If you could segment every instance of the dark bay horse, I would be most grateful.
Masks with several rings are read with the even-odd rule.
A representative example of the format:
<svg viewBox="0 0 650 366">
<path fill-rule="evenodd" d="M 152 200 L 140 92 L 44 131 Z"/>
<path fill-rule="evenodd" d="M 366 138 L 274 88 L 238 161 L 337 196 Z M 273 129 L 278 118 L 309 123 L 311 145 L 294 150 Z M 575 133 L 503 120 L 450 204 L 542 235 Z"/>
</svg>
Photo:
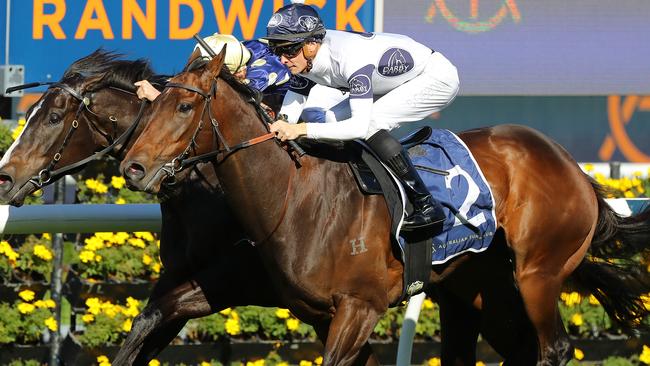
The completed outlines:
<svg viewBox="0 0 650 366">
<path fill-rule="evenodd" d="M 147 125 L 120 165 L 131 187 L 156 193 L 167 176 L 174 175 L 189 155 L 206 153 L 213 147 L 193 141 L 203 129 L 214 130 L 221 152 L 214 164 L 232 211 L 253 240 L 280 297 L 300 319 L 313 325 L 325 345 L 324 365 L 364 364 L 371 357 L 367 341 L 378 319 L 402 292 L 402 265 L 391 249 L 388 212 L 382 197 L 362 195 L 344 163 L 304 156 L 298 163 L 272 137 L 246 98 L 222 76 L 223 53 L 205 65 L 194 62 L 198 52 L 189 60 L 187 71 L 175 76 L 155 103 Z M 610 209 L 597 185 L 585 175 L 564 149 L 534 129 L 513 124 L 466 131 L 459 135 L 469 147 L 484 172 L 494 194 L 499 229 L 512 255 L 514 279 L 533 333 L 515 333 L 523 328 L 509 328 L 507 324 L 519 321 L 508 313 L 502 314 L 492 340 L 504 348 L 498 351 L 513 365 L 564 365 L 574 354 L 559 315 L 557 301 L 564 281 L 571 275 L 595 295 L 614 320 L 630 329 L 639 326 L 639 318 L 648 314 L 639 296 L 648 292 L 647 273 L 637 271 L 629 256 L 647 249 L 650 232 L 650 212 L 629 218 L 621 218 Z M 466 348 L 475 346 L 477 313 L 470 312 L 465 322 L 460 316 L 468 301 L 484 310 L 494 308 L 499 299 L 483 285 L 495 279 L 487 270 L 485 278 L 465 276 L 477 272 L 485 253 L 461 256 L 447 265 L 432 267 L 431 282 L 439 285 L 443 340 L 442 357 L 445 364 L 473 364 L 474 356 L 460 356 L 460 350 L 445 346 L 446 338 L 465 339 Z M 367 251 L 357 255 L 349 245 L 363 238 Z M 455 333 L 453 327 L 470 328 Z"/>
<path fill-rule="evenodd" d="M 132 364 L 145 365 L 176 336 L 187 320 L 208 315 L 228 307 L 242 305 L 283 306 L 274 291 L 256 250 L 243 240 L 244 232 L 228 211 L 212 166 L 204 164 L 189 172 L 188 180 L 170 189 L 161 205 L 163 226 L 160 241 L 160 254 L 164 269 L 148 301 L 147 307 L 135 320 L 131 330 L 113 364 L 118 365 Z M 133 82 L 144 79 L 159 79 L 144 60 L 130 61 L 120 60 L 119 55 L 102 51 L 97 51 L 71 64 L 57 84 L 52 85 L 28 111 L 25 129 L 4 156 L 0 164 L 0 201 L 20 207 L 25 197 L 43 185 L 51 183 L 59 174 L 46 181 L 50 174 L 42 170 L 63 171 L 99 150 L 105 149 L 115 142 L 119 142 L 109 152 L 116 160 L 121 158 L 141 131 L 143 124 L 138 125 L 128 140 L 118 141 L 136 119 L 142 107 L 134 92 Z M 61 154 L 55 165 L 51 165 L 57 153 Z M 83 103 L 85 96 L 89 102 L 87 110 Z M 73 130 L 73 120 L 77 127 Z"/>
</svg>

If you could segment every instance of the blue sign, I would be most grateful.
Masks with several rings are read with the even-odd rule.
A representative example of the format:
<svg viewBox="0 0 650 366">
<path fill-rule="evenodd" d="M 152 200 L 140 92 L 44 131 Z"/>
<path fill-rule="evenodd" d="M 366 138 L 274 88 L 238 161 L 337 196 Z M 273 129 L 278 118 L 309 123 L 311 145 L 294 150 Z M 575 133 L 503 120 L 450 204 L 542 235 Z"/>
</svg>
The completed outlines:
<svg viewBox="0 0 650 366">
<path fill-rule="evenodd" d="M 148 58 L 157 72 L 163 74 L 172 74 L 181 70 L 190 55 L 195 43 L 191 36 L 197 33 L 204 37 L 216 32 L 233 35 L 242 40 L 254 39 L 266 34 L 266 25 L 274 11 L 291 2 L 281 0 L 41 0 L 20 1 L 10 2 L 9 64 L 24 64 L 26 72 L 25 82 L 58 80 L 68 66 L 74 61 L 89 54 L 100 47 L 125 54 L 128 59 Z M 372 31 L 374 26 L 374 0 L 309 0 L 305 2 L 318 10 L 327 28 L 344 29 L 358 31 Z M 0 27 L 2 38 L 0 52 L 3 64 L 7 53 L 4 41 L 6 21 L 3 11 Z M 8 0 L 0 0 L 0 9 L 6 9 Z"/>
</svg>

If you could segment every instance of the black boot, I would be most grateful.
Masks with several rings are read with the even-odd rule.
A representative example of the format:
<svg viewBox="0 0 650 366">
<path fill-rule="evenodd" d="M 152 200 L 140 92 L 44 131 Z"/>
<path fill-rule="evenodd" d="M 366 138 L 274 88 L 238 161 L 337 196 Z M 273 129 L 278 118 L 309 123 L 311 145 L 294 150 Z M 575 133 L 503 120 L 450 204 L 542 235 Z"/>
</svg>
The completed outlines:
<svg viewBox="0 0 650 366">
<path fill-rule="evenodd" d="M 430 193 L 413 165 L 407 152 L 396 139 L 385 130 L 381 130 L 366 140 L 370 146 L 380 158 L 393 172 L 400 180 L 413 207 L 413 212 L 404 219 L 402 231 L 412 231 L 425 229 L 430 230 L 437 226 L 441 226 L 445 218 L 445 215 L 440 204 L 432 199 Z"/>
</svg>

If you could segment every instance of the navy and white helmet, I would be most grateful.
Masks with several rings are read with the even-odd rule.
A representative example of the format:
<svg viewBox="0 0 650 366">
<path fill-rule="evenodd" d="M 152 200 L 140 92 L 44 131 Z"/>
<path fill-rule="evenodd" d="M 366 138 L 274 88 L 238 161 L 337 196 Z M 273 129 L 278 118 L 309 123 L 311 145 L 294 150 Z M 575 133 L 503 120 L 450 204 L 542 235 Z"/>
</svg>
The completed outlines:
<svg viewBox="0 0 650 366">
<path fill-rule="evenodd" d="M 308 5 L 298 3 L 294 3 L 281 8 L 272 16 L 267 25 L 267 36 L 262 38 L 267 40 L 272 43 L 281 44 L 299 43 L 311 41 L 320 41 L 324 36 L 326 31 L 321 19 L 315 9 Z"/>
</svg>

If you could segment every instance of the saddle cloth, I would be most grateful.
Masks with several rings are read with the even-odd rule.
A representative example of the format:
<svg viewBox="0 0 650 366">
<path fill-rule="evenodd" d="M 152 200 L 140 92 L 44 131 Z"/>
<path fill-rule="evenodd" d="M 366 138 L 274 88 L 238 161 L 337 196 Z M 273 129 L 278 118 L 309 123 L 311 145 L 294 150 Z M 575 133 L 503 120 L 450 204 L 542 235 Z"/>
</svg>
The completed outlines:
<svg viewBox="0 0 650 366">
<path fill-rule="evenodd" d="M 432 135 L 422 143 L 409 149 L 409 153 L 416 168 L 434 198 L 442 204 L 447 217 L 443 224 L 443 230 L 433 238 L 432 249 L 432 264 L 441 264 L 467 251 L 480 252 L 487 249 L 495 233 L 497 225 L 492 192 L 473 156 L 463 141 L 450 131 L 442 129 L 434 129 Z M 404 239 L 400 237 L 398 242 L 404 251 Z M 435 170 L 446 171 L 448 175 L 442 175 Z"/>
</svg>

